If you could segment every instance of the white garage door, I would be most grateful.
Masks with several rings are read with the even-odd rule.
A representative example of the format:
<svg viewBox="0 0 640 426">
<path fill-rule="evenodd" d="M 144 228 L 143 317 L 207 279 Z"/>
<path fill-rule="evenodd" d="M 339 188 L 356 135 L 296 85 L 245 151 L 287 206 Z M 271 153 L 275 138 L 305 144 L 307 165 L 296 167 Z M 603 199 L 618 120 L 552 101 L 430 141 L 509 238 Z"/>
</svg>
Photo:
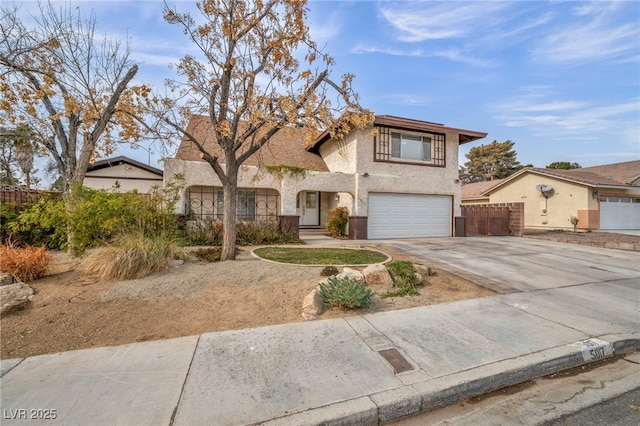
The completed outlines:
<svg viewBox="0 0 640 426">
<path fill-rule="evenodd" d="M 450 237 L 452 226 L 452 198 L 448 196 L 404 194 L 382 193 L 370 193 L 369 198 L 368 223 L 368 239 L 398 238 L 441 237 Z"/>
<path fill-rule="evenodd" d="M 640 199 L 617 197 L 602 197 L 600 200 L 600 229 L 607 230 L 616 230 L 614 229 L 625 230 L 640 229 Z"/>
</svg>

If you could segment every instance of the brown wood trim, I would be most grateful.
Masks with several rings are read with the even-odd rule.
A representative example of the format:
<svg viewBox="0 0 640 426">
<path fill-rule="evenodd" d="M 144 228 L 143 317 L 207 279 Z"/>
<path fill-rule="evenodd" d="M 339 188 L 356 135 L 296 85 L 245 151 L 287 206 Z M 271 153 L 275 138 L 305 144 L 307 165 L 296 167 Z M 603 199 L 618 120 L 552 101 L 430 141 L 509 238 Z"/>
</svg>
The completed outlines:
<svg viewBox="0 0 640 426">
<path fill-rule="evenodd" d="M 446 133 L 435 132 L 431 131 L 423 131 L 407 129 L 399 127 L 383 126 L 378 126 L 379 129 L 388 129 L 390 134 L 392 130 L 402 130 L 425 134 L 443 136 L 442 145 L 443 153 L 442 164 L 428 163 L 429 162 L 405 161 L 379 159 L 377 155 L 388 155 L 391 159 L 391 141 L 389 141 L 389 153 L 378 153 L 378 134 L 373 136 L 373 162 L 389 163 L 393 164 L 414 165 L 428 167 L 447 168 L 447 140 Z"/>
<path fill-rule="evenodd" d="M 389 163 L 395 164 L 414 165 L 420 166 L 431 167 L 446 168 L 446 160 L 444 165 L 439 165 L 420 162 L 407 162 L 403 161 L 387 160 L 376 160 L 375 157 L 375 153 L 374 155 L 374 162 Z"/>
</svg>

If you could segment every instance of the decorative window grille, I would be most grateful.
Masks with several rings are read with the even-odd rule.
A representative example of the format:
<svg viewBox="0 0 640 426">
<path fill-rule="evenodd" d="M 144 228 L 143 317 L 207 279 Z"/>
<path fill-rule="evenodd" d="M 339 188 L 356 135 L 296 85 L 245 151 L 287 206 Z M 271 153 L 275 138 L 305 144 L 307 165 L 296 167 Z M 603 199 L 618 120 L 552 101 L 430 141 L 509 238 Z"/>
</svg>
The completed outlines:
<svg viewBox="0 0 640 426">
<path fill-rule="evenodd" d="M 384 127 L 380 127 L 377 134 L 374 138 L 375 153 L 374 160 L 384 162 L 396 162 L 425 165 L 430 166 L 445 166 L 445 135 L 436 133 L 424 133 L 397 131 L 397 130 Z"/>
</svg>

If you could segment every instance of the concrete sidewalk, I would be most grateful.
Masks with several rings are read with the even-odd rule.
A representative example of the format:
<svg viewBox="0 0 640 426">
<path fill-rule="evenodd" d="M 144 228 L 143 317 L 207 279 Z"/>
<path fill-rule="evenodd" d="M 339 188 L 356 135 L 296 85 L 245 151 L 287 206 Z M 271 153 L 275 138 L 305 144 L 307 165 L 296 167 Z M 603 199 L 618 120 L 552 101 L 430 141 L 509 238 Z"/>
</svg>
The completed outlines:
<svg viewBox="0 0 640 426">
<path fill-rule="evenodd" d="M 501 295 L 487 298 L 360 316 L 214 333 L 176 339 L 76 351 L 2 361 L 1 396 L 2 424 L 183 425 L 237 425 L 259 423 L 274 425 L 339 424 L 372 425 L 448 405 L 486 392 L 596 360 L 640 349 L 640 328 L 639 324 L 640 284 L 636 278 L 606 283 Z"/>
</svg>

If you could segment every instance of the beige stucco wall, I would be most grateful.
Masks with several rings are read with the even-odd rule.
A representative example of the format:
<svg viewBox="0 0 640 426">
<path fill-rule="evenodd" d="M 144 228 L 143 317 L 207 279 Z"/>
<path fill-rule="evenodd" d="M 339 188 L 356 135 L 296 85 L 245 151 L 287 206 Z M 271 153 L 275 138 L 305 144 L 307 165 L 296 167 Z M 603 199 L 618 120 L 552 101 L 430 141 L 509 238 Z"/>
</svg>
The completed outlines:
<svg viewBox="0 0 640 426">
<path fill-rule="evenodd" d="M 305 190 L 327 192 L 353 192 L 353 175 L 345 174 L 309 171 L 303 176 L 292 177 L 287 175 L 279 177 L 253 166 L 243 166 L 239 172 L 238 181 L 238 187 L 267 188 L 276 190 L 280 194 L 281 200 L 281 215 L 296 215 L 296 199 L 298 193 Z M 170 181 L 175 176 L 179 174 L 184 176 L 186 188 L 194 185 L 213 186 L 221 186 L 221 182 L 209 164 L 204 162 L 167 159 L 165 163 L 165 182 Z M 185 196 L 183 191 L 181 202 L 177 204 L 179 209 L 176 213 L 184 214 Z"/>
<path fill-rule="evenodd" d="M 347 171 L 354 174 L 355 194 L 356 198 L 354 208 L 350 214 L 360 216 L 368 216 L 368 193 L 373 192 L 387 192 L 413 194 L 448 195 L 453 197 L 454 215 L 460 215 L 460 196 L 461 186 L 458 182 L 458 160 L 459 150 L 457 134 L 446 134 L 446 167 L 437 167 L 422 165 L 381 162 L 374 161 L 374 135 L 367 129 L 352 132 L 346 142 L 338 144 L 332 141 L 325 143 L 320 151 L 330 171 Z M 355 156 L 355 160 L 346 158 L 346 156 Z"/>
<path fill-rule="evenodd" d="M 344 142 L 338 143 L 329 141 L 321 146 L 320 151 L 330 172 L 308 171 L 305 176 L 293 177 L 285 175 L 281 179 L 267 172 L 252 166 L 244 166 L 240 172 L 238 186 L 243 187 L 270 188 L 279 191 L 281 198 L 281 215 L 296 215 L 296 196 L 301 191 L 318 191 L 330 193 L 343 193 L 338 203 L 333 204 L 329 198 L 324 205 L 332 208 L 338 205 L 347 207 L 351 215 L 360 216 L 368 216 L 368 195 L 372 192 L 387 192 L 413 194 L 445 195 L 453 197 L 453 215 L 460 215 L 460 196 L 461 186 L 458 181 L 458 134 L 446 134 L 446 167 L 437 167 L 409 164 L 374 162 L 374 136 L 370 130 L 353 131 Z M 184 175 L 187 186 L 196 185 L 220 186 L 220 181 L 208 164 L 204 162 L 168 159 L 164 161 L 165 175 L 165 183 L 178 173 Z"/>
<path fill-rule="evenodd" d="M 592 210 L 597 209 L 597 201 L 592 195 L 592 189 L 586 186 L 537 175 L 526 173 L 490 193 L 490 203 L 525 202 L 525 228 L 536 228 L 570 229 L 574 227 L 568 219 L 572 216 L 579 217 L 578 210 Z M 536 188 L 537 184 L 545 184 L 553 187 L 553 194 L 546 200 Z"/>
<path fill-rule="evenodd" d="M 357 172 L 357 149 L 358 137 L 352 134 L 344 141 L 337 143 L 333 141 L 329 141 L 320 146 L 319 152 L 325 162 L 330 172 L 353 174 Z"/>
<path fill-rule="evenodd" d="M 90 171 L 86 175 L 82 185 L 95 189 L 115 190 L 117 180 L 117 191 L 122 192 L 137 190 L 141 193 L 149 193 L 151 189 L 154 185 L 159 186 L 163 185 L 162 177 L 143 169 L 126 164 L 119 164 L 111 167 Z"/>
</svg>

